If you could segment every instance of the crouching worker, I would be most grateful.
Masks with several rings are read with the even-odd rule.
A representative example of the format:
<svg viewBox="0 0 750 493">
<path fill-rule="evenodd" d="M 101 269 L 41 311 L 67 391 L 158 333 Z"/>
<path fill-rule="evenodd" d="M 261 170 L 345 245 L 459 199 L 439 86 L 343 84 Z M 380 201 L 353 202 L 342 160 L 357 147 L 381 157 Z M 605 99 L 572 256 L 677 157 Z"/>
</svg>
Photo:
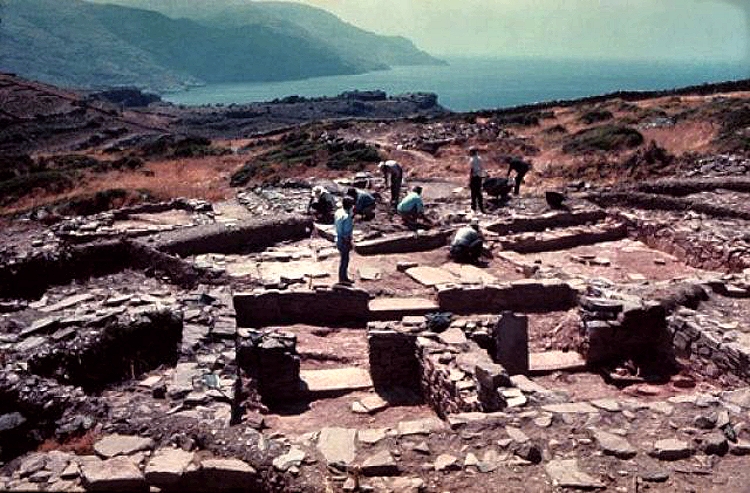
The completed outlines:
<svg viewBox="0 0 750 493">
<path fill-rule="evenodd" d="M 312 188 L 311 197 L 308 207 L 308 214 L 311 214 L 315 217 L 316 221 L 328 224 L 332 223 L 334 218 L 334 213 L 336 209 L 336 200 L 332 193 L 321 186 L 316 186 Z"/>
<path fill-rule="evenodd" d="M 478 263 L 483 251 L 483 236 L 480 231 L 478 222 L 475 219 L 470 224 L 459 229 L 456 233 L 451 243 L 450 250 L 450 255 L 455 261 L 463 263 Z"/>
<path fill-rule="evenodd" d="M 405 196 L 397 206 L 397 211 L 406 225 L 410 227 L 416 227 L 420 225 L 419 222 L 420 219 L 429 225 L 429 221 L 424 214 L 424 205 L 421 195 L 423 190 L 421 186 L 416 186 L 410 193 Z"/>
<path fill-rule="evenodd" d="M 375 217 L 376 200 L 374 196 L 362 190 L 358 190 L 354 188 L 349 188 L 347 191 L 347 196 L 351 197 L 354 201 L 354 213 L 360 215 L 363 219 L 370 220 Z"/>
</svg>

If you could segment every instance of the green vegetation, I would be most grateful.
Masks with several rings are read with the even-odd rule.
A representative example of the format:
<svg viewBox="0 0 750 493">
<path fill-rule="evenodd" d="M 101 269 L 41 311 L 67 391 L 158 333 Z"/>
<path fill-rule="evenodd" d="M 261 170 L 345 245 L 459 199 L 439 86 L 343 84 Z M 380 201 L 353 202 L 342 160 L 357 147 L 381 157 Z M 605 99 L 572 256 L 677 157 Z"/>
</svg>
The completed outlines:
<svg viewBox="0 0 750 493">
<path fill-rule="evenodd" d="M 40 189 L 48 192 L 59 193 L 72 188 L 76 183 L 77 174 L 75 172 L 54 170 L 52 171 L 45 171 L 19 176 L 0 182 L 0 206 L 6 206 L 10 204 L 24 196 L 29 195 Z"/>
<path fill-rule="evenodd" d="M 171 135 L 164 135 L 155 140 L 143 145 L 139 149 L 142 154 L 147 157 L 154 157 L 152 156 L 183 158 L 213 156 L 230 154 L 232 151 L 227 148 L 213 146 L 211 140 L 203 137 L 192 136 L 182 137 Z"/>
<path fill-rule="evenodd" d="M 612 119 L 613 115 L 610 111 L 605 109 L 598 108 L 590 110 L 585 113 L 580 117 L 580 121 L 581 121 L 587 124 L 591 124 L 606 121 Z"/>
<path fill-rule="evenodd" d="M 374 147 L 358 141 L 330 140 L 317 139 L 304 132 L 289 134 L 283 138 L 278 146 L 250 160 L 231 177 L 231 186 L 237 187 L 247 184 L 250 180 L 268 178 L 283 169 L 289 169 L 301 166 L 314 167 L 324 165 L 331 169 L 340 170 L 360 171 L 369 163 L 374 163 L 383 159 Z"/>
<path fill-rule="evenodd" d="M 613 151 L 633 148 L 637 147 L 643 143 L 644 139 L 643 135 L 636 130 L 628 127 L 613 125 L 604 125 L 579 131 L 568 138 L 568 142 L 563 147 L 563 151 L 567 153 L 583 153 L 593 151 Z"/>
<path fill-rule="evenodd" d="M 725 113 L 720 116 L 721 129 L 719 133 L 718 140 L 725 152 L 731 152 L 750 153 L 750 105 L 745 105 L 731 110 Z"/>
</svg>

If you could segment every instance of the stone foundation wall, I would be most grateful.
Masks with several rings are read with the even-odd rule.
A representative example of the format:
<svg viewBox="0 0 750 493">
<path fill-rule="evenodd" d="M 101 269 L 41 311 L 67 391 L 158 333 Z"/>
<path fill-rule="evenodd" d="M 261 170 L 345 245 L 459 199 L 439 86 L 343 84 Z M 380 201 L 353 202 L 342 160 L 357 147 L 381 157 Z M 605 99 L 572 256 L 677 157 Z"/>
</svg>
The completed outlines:
<svg viewBox="0 0 750 493">
<path fill-rule="evenodd" d="M 575 306 L 577 302 L 578 292 L 568 284 L 560 281 L 547 281 L 521 280 L 510 283 L 491 285 L 467 287 L 448 285 L 440 287 L 437 294 L 438 302 L 441 310 L 461 314 L 486 313 L 495 313 L 508 310 L 522 312 L 538 313 L 567 310 Z"/>
<path fill-rule="evenodd" d="M 282 215 L 239 222 L 234 225 L 214 224 L 190 228 L 164 233 L 148 239 L 149 245 L 161 251 L 182 257 L 209 253 L 240 253 L 258 251 L 281 242 L 299 240 L 309 237 L 312 230 L 312 221 L 309 217 L 297 215 Z"/>
<path fill-rule="evenodd" d="M 593 366 L 604 365 L 630 359 L 647 364 L 651 364 L 671 358 L 671 344 L 666 328 L 666 311 L 664 305 L 654 301 L 645 301 L 637 297 L 623 295 L 622 297 L 605 299 L 588 297 L 581 297 L 581 331 L 585 341 L 583 350 L 588 364 Z"/>
<path fill-rule="evenodd" d="M 606 214 L 604 210 L 600 209 L 590 209 L 579 211 L 560 211 L 548 212 L 537 216 L 521 217 L 517 217 L 505 220 L 488 225 L 486 229 L 502 235 L 506 235 L 521 232 L 544 231 L 551 228 L 556 228 L 567 227 L 599 222 L 606 218 Z"/>
<path fill-rule="evenodd" d="M 386 389 L 400 386 L 414 389 L 419 388 L 419 375 L 420 371 L 416 346 L 416 335 L 396 330 L 394 324 L 380 323 L 369 323 L 368 328 L 368 352 L 371 378 L 376 389 Z"/>
<path fill-rule="evenodd" d="M 392 254 L 428 251 L 443 247 L 447 244 L 454 231 L 455 230 L 445 230 L 441 231 L 433 231 L 422 233 L 407 233 L 395 235 L 390 235 L 386 237 L 371 240 L 356 242 L 355 247 L 355 252 L 361 255 Z"/>
<path fill-rule="evenodd" d="M 296 347 L 297 340 L 295 335 L 281 332 L 263 332 L 252 330 L 241 331 L 241 336 L 237 342 L 237 362 L 240 375 L 242 395 L 237 398 L 243 401 L 246 408 L 252 407 L 258 399 L 252 394 L 257 390 L 263 403 L 270 403 L 281 402 L 294 399 L 300 395 L 301 388 L 300 369 L 300 359 Z"/>
<path fill-rule="evenodd" d="M 369 318 L 369 295 L 365 290 L 335 287 L 314 290 L 284 291 L 274 290 L 235 294 L 233 302 L 236 313 L 238 327 L 256 328 L 277 325 L 288 325 L 300 323 L 323 325 L 350 326 L 364 325 Z"/>
<path fill-rule="evenodd" d="M 730 337 L 725 338 L 718 332 L 705 324 L 705 319 L 695 318 L 695 312 L 687 309 L 680 309 L 668 319 L 667 330 L 674 348 L 678 355 L 691 359 L 706 360 L 710 361 L 723 372 L 728 372 L 750 382 L 750 348 L 735 341 Z"/>
<path fill-rule="evenodd" d="M 426 331 L 423 324 L 407 326 L 396 323 L 375 323 L 370 324 L 368 334 L 371 374 L 377 388 L 385 389 L 397 386 L 418 386 L 425 401 L 442 417 L 463 412 L 489 412 L 505 408 L 505 401 L 497 389 L 510 385 L 508 374 L 501 365 L 493 363 L 487 352 L 471 341 L 467 340 L 461 329 L 452 328 L 442 334 Z"/>
<path fill-rule="evenodd" d="M 627 237 L 628 231 L 624 224 L 604 224 L 600 226 L 581 227 L 574 231 L 569 230 L 539 234 L 517 235 L 499 240 L 504 250 L 509 250 L 521 253 L 530 253 L 570 249 L 579 246 L 619 240 Z"/>
</svg>

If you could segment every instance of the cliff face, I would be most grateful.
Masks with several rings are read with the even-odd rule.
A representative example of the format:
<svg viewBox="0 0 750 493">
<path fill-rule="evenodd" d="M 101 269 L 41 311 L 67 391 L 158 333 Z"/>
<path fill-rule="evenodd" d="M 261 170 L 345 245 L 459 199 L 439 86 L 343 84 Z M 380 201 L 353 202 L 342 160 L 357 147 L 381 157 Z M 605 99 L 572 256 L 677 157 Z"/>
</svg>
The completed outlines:
<svg viewBox="0 0 750 493">
<path fill-rule="evenodd" d="M 129 85 L 159 92 L 202 83 L 240 82 L 287 80 L 326 75 L 351 74 L 386 68 L 395 64 L 439 63 L 435 59 L 415 48 L 408 40 L 375 35 L 344 23 L 326 11 L 293 5 L 262 4 L 228 10 L 204 12 L 201 18 L 172 18 L 157 12 L 121 6 L 94 4 L 77 0 L 8 0 L 0 9 L 0 69 L 38 80 L 68 87 L 95 88 Z"/>
</svg>

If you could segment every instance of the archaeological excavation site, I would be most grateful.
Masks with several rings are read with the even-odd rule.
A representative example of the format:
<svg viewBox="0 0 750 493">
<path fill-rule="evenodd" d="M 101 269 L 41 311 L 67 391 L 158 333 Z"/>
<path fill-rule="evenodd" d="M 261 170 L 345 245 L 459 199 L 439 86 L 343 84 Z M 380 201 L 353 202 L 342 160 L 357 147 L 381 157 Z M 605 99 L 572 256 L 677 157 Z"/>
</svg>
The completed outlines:
<svg viewBox="0 0 750 493">
<path fill-rule="evenodd" d="M 570 173 L 541 165 L 587 127 L 579 119 L 594 103 L 553 107 L 534 124 L 503 114 L 426 116 L 421 119 L 339 122 L 300 138 L 298 129 L 210 138 L 230 151 L 225 154 L 159 157 L 142 179 L 162 176 L 164 163 L 186 166 L 182 181 L 209 159 L 216 175 L 237 182 L 228 194 L 111 202 L 102 192 L 84 206 L 70 197 L 6 213 L 0 235 L 0 491 L 470 492 L 602 490 L 619 492 L 748 491 L 750 445 L 750 160 L 739 152 L 705 152 L 691 160 L 666 146 L 674 132 L 686 132 L 686 146 L 716 142 L 695 133 L 704 128 L 683 113 L 708 119 L 706 105 L 740 104 L 748 126 L 746 92 L 732 97 L 598 101 L 653 142 L 613 151 L 618 160 L 606 161 L 597 149 L 568 159 Z M 322 185 L 339 198 L 352 186 L 389 196 L 375 164 L 386 157 L 399 160 L 407 171 L 405 187 L 422 186 L 431 228 L 407 229 L 382 199 L 372 220 L 355 219 L 349 286 L 337 282 L 339 258 L 333 225 L 316 222 L 307 210 L 312 186 Z M 486 197 L 486 214 L 472 213 L 466 181 L 466 148 L 477 144 L 489 163 L 501 153 L 523 153 L 536 164 L 519 193 L 503 200 Z M 277 166 L 267 146 L 286 145 L 303 154 L 306 144 L 366 142 L 380 155 L 358 168 L 321 168 L 304 161 L 300 170 Z M 134 113 L 125 113 L 121 134 L 106 133 L 112 115 L 103 116 L 97 131 L 107 138 L 85 151 L 102 163 L 135 148 Z M 479 223 L 489 255 L 479 265 L 456 263 L 448 255 L 452 236 L 473 219 Z M 544 199 L 552 188 L 566 195 L 562 205 Z M 70 145 L 57 139 L 46 148 L 51 156 Z M 19 116 L 12 122 L 18 135 L 32 123 Z M 127 183 L 126 171 L 109 171 L 109 179 Z M 154 141 L 166 149 L 177 144 L 160 136 Z M 493 174 L 504 175 L 505 166 L 487 164 Z M 79 120 L 92 108 L 72 109 Z M 4 91 L 22 90 L 5 79 Z"/>
</svg>

